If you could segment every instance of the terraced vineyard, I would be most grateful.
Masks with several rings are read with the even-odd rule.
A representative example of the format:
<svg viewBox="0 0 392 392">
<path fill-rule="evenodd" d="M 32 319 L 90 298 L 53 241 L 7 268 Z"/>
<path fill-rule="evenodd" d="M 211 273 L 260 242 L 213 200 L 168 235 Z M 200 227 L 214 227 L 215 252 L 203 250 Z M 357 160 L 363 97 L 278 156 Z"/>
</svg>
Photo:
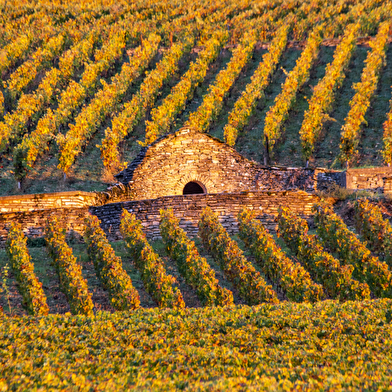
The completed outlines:
<svg viewBox="0 0 392 392">
<path fill-rule="evenodd" d="M 358 229 L 367 240 L 372 252 L 349 230 L 340 217 L 321 204 L 314 206 L 317 235 L 309 235 L 307 223 L 287 209 L 281 209 L 278 223 L 280 240 L 271 236 L 248 210 L 239 213 L 240 237 L 230 238 L 212 210 L 205 209 L 199 224 L 201 241 L 189 239 L 170 210 L 162 211 L 160 226 L 163 240 L 149 245 L 135 216 L 123 210 L 121 231 L 125 240 L 109 244 L 95 217 L 86 219 L 85 244 L 66 244 L 59 222 L 53 221 L 46 228 L 46 250 L 38 240 L 28 246 L 20 227 L 12 225 L 6 247 L 12 273 L 4 279 L 5 252 L 0 252 L 3 281 L 8 288 L 1 296 L 4 313 L 0 313 L 0 385 L 2 389 L 29 389 L 33 387 L 64 389 L 77 388 L 105 390 L 123 390 L 125 385 L 139 389 L 160 390 L 195 389 L 242 390 L 246 388 L 277 389 L 344 389 L 352 390 L 388 388 L 390 384 L 392 299 L 389 249 L 392 237 L 391 224 L 382 218 L 380 209 L 360 200 L 355 206 L 355 221 Z M 374 237 L 375 231 L 384 235 Z"/>
<path fill-rule="evenodd" d="M 29 247 L 21 227 L 17 224 L 11 225 L 6 246 L 8 258 L 2 250 L 1 264 L 11 266 L 12 270 L 8 284 L 11 290 L 10 295 L 2 294 L 1 303 L 7 314 L 40 314 L 70 312 L 77 314 L 91 315 L 100 310 L 132 310 L 142 307 L 173 308 L 223 306 L 238 304 L 258 305 L 264 302 L 274 304 L 284 301 L 315 303 L 326 299 L 361 300 L 373 298 L 392 298 L 392 276 L 389 249 L 392 238 L 392 228 L 389 222 L 383 219 L 379 207 L 364 202 L 356 202 L 357 226 L 366 240 L 366 246 L 331 209 L 320 204 L 314 206 L 317 235 L 309 235 L 307 222 L 285 208 L 281 208 L 278 220 L 278 237 L 272 237 L 250 210 L 243 209 L 238 216 L 239 226 L 239 238 L 231 239 L 210 208 L 205 209 L 199 223 L 199 238 L 190 239 L 180 227 L 179 222 L 171 210 L 162 211 L 160 227 L 163 240 L 155 241 L 152 246 L 147 240 L 140 223 L 133 214 L 123 211 L 121 225 L 121 231 L 124 241 L 109 244 L 96 216 L 87 219 L 84 239 L 87 245 L 67 244 L 61 223 L 52 218 L 44 231 L 47 251 L 40 247 Z M 376 237 L 375 232 L 385 234 Z"/>
<path fill-rule="evenodd" d="M 248 158 L 282 165 L 339 167 L 391 163 L 390 123 L 392 74 L 388 65 L 391 60 L 391 3 L 383 1 L 304 2 L 295 0 L 197 2 L 150 2 L 146 0 L 130 4 L 121 1 L 115 6 L 104 2 L 100 5 L 87 1 L 80 4 L 55 4 L 51 7 L 44 1 L 31 4 L 22 1 L 6 2 L 2 11 L 0 52 L 2 85 L 0 89 L 0 194 L 29 193 L 62 190 L 102 190 L 113 180 L 112 176 L 138 153 L 140 146 L 182 126 L 191 126 L 225 140 Z"/>
<path fill-rule="evenodd" d="M 33 238 L 35 227 L 24 227 L 15 222 L 15 211 L 8 213 L 6 249 L 0 248 L 0 390 L 81 390 L 85 391 L 162 390 L 345 390 L 391 390 L 392 381 L 392 227 L 387 213 L 372 201 L 363 199 L 343 203 L 342 209 L 323 203 L 322 194 L 307 222 L 285 206 L 279 206 L 276 232 L 269 233 L 253 210 L 244 208 L 236 215 L 239 233 L 231 237 L 212 208 L 202 210 L 197 236 L 191 239 L 181 227 L 181 220 L 164 204 L 160 214 L 160 240 L 148 241 L 141 221 L 124 208 L 119 229 L 122 240 L 110 243 L 96 216 L 85 213 L 78 224 L 84 238 L 66 236 L 65 224 L 48 207 L 43 237 Z M 302 167 L 307 165 L 339 168 L 392 163 L 392 51 L 391 40 L 392 2 L 383 0 L 199 0 L 73 1 L 65 0 L 0 0 L 0 195 L 73 190 L 106 190 L 114 176 L 148 144 L 183 126 L 215 136 L 256 162 Z M 385 195 L 383 207 L 391 201 Z"/>
</svg>

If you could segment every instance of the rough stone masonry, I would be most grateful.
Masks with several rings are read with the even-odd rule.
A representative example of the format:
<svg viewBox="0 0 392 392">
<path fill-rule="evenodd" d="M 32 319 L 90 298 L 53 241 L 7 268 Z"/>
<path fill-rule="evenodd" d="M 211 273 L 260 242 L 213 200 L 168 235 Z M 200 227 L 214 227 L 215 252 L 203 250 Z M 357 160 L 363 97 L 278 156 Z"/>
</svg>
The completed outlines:
<svg viewBox="0 0 392 392">
<path fill-rule="evenodd" d="M 115 177 L 129 188 L 129 192 L 132 200 L 154 199 L 158 197 L 173 195 L 182 195 L 185 185 L 190 182 L 196 182 L 208 193 L 236 192 L 254 190 L 271 190 L 275 191 L 288 190 L 302 190 L 313 193 L 317 188 L 317 182 L 323 183 L 336 180 L 324 169 L 304 168 L 266 167 L 245 158 L 234 149 L 216 138 L 189 128 L 182 128 L 176 132 L 161 138 L 143 149 L 130 165 Z"/>
</svg>

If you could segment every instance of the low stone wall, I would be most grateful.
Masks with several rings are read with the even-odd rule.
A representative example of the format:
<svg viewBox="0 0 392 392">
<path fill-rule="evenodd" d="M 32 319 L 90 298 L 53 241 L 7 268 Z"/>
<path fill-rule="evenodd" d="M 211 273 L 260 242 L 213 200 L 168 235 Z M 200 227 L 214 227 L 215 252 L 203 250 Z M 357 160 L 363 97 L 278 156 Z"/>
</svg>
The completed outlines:
<svg viewBox="0 0 392 392">
<path fill-rule="evenodd" d="M 392 195 L 392 177 L 384 177 L 383 180 L 383 189 L 384 193 L 388 195 Z"/>
<path fill-rule="evenodd" d="M 108 204 L 98 207 L 91 207 L 89 211 L 101 220 L 101 226 L 112 241 L 121 238 L 119 231 L 120 217 L 123 209 L 133 213 L 141 220 L 147 237 L 151 239 L 160 238 L 159 224 L 160 218 L 159 213 L 160 209 L 172 208 L 176 217 L 181 219 L 180 226 L 191 236 L 195 236 L 198 230 L 197 225 L 203 208 L 208 206 L 218 213 L 220 221 L 230 233 L 236 233 L 238 229 L 236 217 L 241 208 L 247 207 L 257 211 L 257 216 L 270 230 L 274 231 L 276 227 L 275 219 L 279 206 L 287 206 L 302 216 L 310 217 L 312 204 L 320 200 L 318 196 L 301 191 L 283 191 L 279 192 L 259 191 L 224 194 L 206 194 L 179 196 L 168 196 L 150 200 L 141 200 Z"/>
<path fill-rule="evenodd" d="M 311 168 L 272 167 L 262 167 L 260 166 L 250 187 L 245 190 L 258 191 L 266 190 L 270 191 L 301 190 L 308 192 L 314 192 L 317 188 L 317 169 Z M 240 191 L 243 189 L 237 189 Z"/>
<path fill-rule="evenodd" d="M 317 190 L 320 191 L 326 191 L 330 189 L 332 187 L 336 185 L 343 187 L 345 187 L 345 183 L 346 179 L 345 172 L 339 171 L 334 171 L 330 170 L 330 171 L 318 169 L 316 171 L 317 186 Z"/>
<path fill-rule="evenodd" d="M 48 220 L 55 216 L 59 218 L 65 228 L 67 228 L 67 235 L 80 238 L 83 232 L 84 224 L 84 219 L 89 213 L 89 207 L 83 207 L 81 208 L 57 208 L 20 212 L 4 213 L 0 214 L 0 246 L 4 246 L 6 241 L 8 224 L 12 222 L 17 222 L 22 225 L 25 235 L 29 238 L 33 238 L 42 237 L 44 234 L 44 228 Z"/>
<path fill-rule="evenodd" d="M 370 189 L 383 188 L 384 184 L 383 178 L 392 176 L 392 167 L 377 167 L 379 168 L 355 169 L 349 169 L 345 172 L 345 181 L 344 186 L 348 189 Z"/>
<path fill-rule="evenodd" d="M 155 239 L 160 237 L 159 225 L 160 217 L 159 213 L 160 209 L 173 208 L 175 215 L 181 219 L 181 227 L 185 229 L 190 236 L 197 235 L 197 225 L 203 208 L 209 206 L 219 214 L 219 219 L 227 230 L 231 233 L 237 232 L 237 222 L 236 217 L 241 208 L 245 206 L 255 210 L 259 219 L 271 230 L 275 230 L 276 225 L 274 221 L 279 206 L 287 206 L 304 217 L 310 217 L 312 204 L 319 200 L 318 196 L 301 191 L 282 191 L 278 192 L 260 191 L 225 194 L 206 194 L 179 196 L 168 196 L 150 200 L 143 200 L 113 203 L 97 207 L 65 208 L 56 208 L 22 212 L 0 213 L 0 246 L 4 246 L 7 234 L 7 225 L 15 221 L 22 224 L 25 234 L 30 238 L 42 237 L 47 220 L 54 216 L 58 217 L 67 229 L 68 235 L 79 237 L 83 234 L 84 219 L 89 213 L 97 215 L 102 222 L 102 226 L 110 240 L 116 240 L 121 238 L 119 231 L 120 217 L 123 208 L 136 214 L 137 218 L 141 220 L 148 239 Z"/>
<path fill-rule="evenodd" d="M 87 207 L 95 204 L 96 202 L 97 194 L 92 192 L 74 191 L 67 192 L 61 192 L 37 194 L 6 196 L 0 197 L 0 213 L 21 212 L 46 209 L 61 208 L 76 208 Z"/>
</svg>

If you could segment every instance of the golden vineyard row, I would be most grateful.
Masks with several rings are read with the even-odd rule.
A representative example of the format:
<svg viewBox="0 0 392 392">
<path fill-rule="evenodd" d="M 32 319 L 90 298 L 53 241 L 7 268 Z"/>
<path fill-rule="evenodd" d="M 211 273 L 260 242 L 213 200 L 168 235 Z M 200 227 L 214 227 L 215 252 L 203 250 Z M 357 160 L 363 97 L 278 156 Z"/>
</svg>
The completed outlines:
<svg viewBox="0 0 392 392">
<path fill-rule="evenodd" d="M 206 250 L 211 254 L 226 278 L 238 292 L 239 297 L 249 305 L 257 305 L 264 302 L 275 304 L 279 302 L 277 292 L 283 292 L 285 300 L 297 302 L 315 302 L 328 298 L 344 301 L 370 299 L 370 295 L 381 298 L 392 298 L 392 281 L 390 249 L 392 241 L 392 229 L 390 223 L 382 218 L 379 208 L 360 201 L 355 204 L 355 217 L 358 228 L 370 249 L 376 249 L 377 257 L 349 230 L 340 217 L 322 203 L 314 206 L 317 235 L 309 235 L 307 223 L 286 208 L 280 208 L 278 220 L 278 234 L 284 241 L 298 261 L 294 261 L 281 248 L 251 211 L 244 209 L 238 215 L 239 235 L 253 256 L 262 273 L 246 257 L 218 220 L 218 216 L 209 208 L 204 209 L 199 222 L 199 235 Z M 203 306 L 225 306 L 233 304 L 233 295 L 231 291 L 221 286 L 215 276 L 215 272 L 204 258 L 200 256 L 195 244 L 179 226 L 179 221 L 170 210 L 162 210 L 160 226 L 161 235 L 169 256 L 177 263 L 178 271 L 195 291 Z M 147 241 L 140 222 L 134 215 L 124 210 L 121 217 L 120 232 L 125 241 L 129 254 L 139 272 L 145 288 L 160 308 L 184 308 L 185 304 L 182 294 L 175 284 L 176 279 L 166 271 L 164 262 Z M 140 306 L 139 294 L 108 241 L 95 215 L 85 219 L 85 239 L 89 259 L 93 262 L 98 279 L 109 295 L 111 305 L 117 310 L 134 310 Z M 86 281 L 82 275 L 81 268 L 65 240 L 65 231 L 56 219 L 52 219 L 45 227 L 45 238 L 48 250 L 60 279 L 60 288 L 66 296 L 72 313 L 92 315 L 94 306 Z M 29 254 L 22 228 L 19 224 L 11 224 L 6 249 L 28 312 L 34 315 L 46 315 L 49 311 L 42 285 L 34 274 L 34 264 Z M 274 285 L 268 284 L 265 278 Z"/>
<path fill-rule="evenodd" d="M 212 4 L 206 1 L 191 5 L 184 2 L 137 2 L 129 6 L 125 2 L 113 7 L 109 2 L 95 7 L 89 1 L 76 6 L 67 3 L 61 7 L 69 8 L 69 14 L 62 22 L 55 4 L 51 10 L 44 2 L 31 6 L 20 1 L 5 9 L 2 26 L 18 26 L 18 20 L 26 20 L 27 32 L 9 38 L 0 48 L 3 86 L 0 90 L 0 152 L 12 151 L 15 177 L 20 180 L 28 174 L 41 156 L 47 153 L 51 144 L 57 144 L 58 167 L 67 174 L 78 156 L 102 126 L 112 119 L 99 146 L 104 166 L 113 171 L 121 167 L 120 145 L 132 132 L 139 121 L 146 117 L 144 145 L 150 143 L 159 136 L 171 131 L 221 50 L 227 42 L 236 46 L 226 67 L 219 72 L 197 110 L 184 123 L 206 133 L 221 111 L 222 105 L 239 75 L 249 62 L 259 39 L 271 41 L 269 48 L 228 117 L 224 132 L 226 142 L 233 145 L 259 103 L 289 39 L 304 39 L 306 31 L 312 31 L 296 66 L 288 75 L 276 102 L 268 111 L 260 140 L 267 142 L 271 153 L 284 134 L 284 124 L 296 99 L 299 90 L 309 78 L 309 72 L 316 61 L 321 39 L 343 35 L 343 40 L 336 49 L 333 61 L 311 97 L 299 135 L 302 141 L 304 160 L 309 161 L 331 107 L 336 91 L 341 85 L 358 36 L 378 31 L 362 77 L 364 82 L 356 87 L 357 93 L 350 104 L 352 108 L 342 129 L 341 160 L 349 162 L 354 155 L 364 117 L 378 80 L 371 75 L 379 74 L 385 56 L 390 28 L 391 4 L 376 0 L 354 3 L 348 1 L 334 4 L 292 1 L 249 1 L 232 2 L 223 0 Z M 178 69 L 178 64 L 192 49 L 194 44 L 200 53 L 159 106 L 154 107 L 161 90 Z M 383 158 L 389 164 L 389 121 L 385 125 Z M 125 100 L 136 77 L 142 77 L 142 83 L 135 93 Z M 49 21 L 45 29 L 38 20 L 46 11 Z M 152 66 L 159 51 L 167 51 L 162 59 Z M 149 43 L 155 34 L 157 41 L 149 52 Z M 106 75 L 113 75 L 108 84 Z"/>
</svg>

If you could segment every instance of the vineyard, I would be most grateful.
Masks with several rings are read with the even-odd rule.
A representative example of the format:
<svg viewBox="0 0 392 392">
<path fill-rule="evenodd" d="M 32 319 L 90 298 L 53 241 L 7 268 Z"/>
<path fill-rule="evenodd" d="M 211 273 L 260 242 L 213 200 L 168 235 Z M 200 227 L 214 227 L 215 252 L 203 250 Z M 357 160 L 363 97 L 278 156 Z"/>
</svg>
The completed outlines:
<svg viewBox="0 0 392 392">
<path fill-rule="evenodd" d="M 42 2 L 30 3 L 16 0 L 1 3 L 0 68 L 2 83 L 0 89 L 0 194 L 29 193 L 68 190 L 104 190 L 115 174 L 136 156 L 142 146 L 182 126 L 191 127 L 219 138 L 235 148 L 246 157 L 261 162 L 294 166 L 317 166 L 338 168 L 388 164 L 392 161 L 391 138 L 391 67 L 391 3 L 379 0 L 338 2 L 285 0 L 253 1 L 248 0 L 187 3 L 180 0 L 169 2 L 100 3 L 67 4 Z"/>
<path fill-rule="evenodd" d="M 366 190 L 338 200 L 338 192 L 352 192 L 338 185 L 347 172 L 331 170 L 392 164 L 392 2 L 388 0 L 226 0 L 186 2 L 182 0 L 91 1 L 0 0 L 0 197 L 0 226 L 0 390 L 214 390 L 390 390 L 392 383 L 392 231 L 391 218 L 392 171 L 371 169 L 355 184 L 372 183 L 373 194 Z"/>
<path fill-rule="evenodd" d="M 61 222 L 53 220 L 46 225 L 44 242 L 27 240 L 18 224 L 11 225 L 5 251 L 0 251 L 2 276 L 0 362 L 0 385 L 3 390 L 29 388 L 33 385 L 45 388 L 121 390 L 125 383 L 141 389 L 181 389 L 196 385 L 203 390 L 211 388 L 212 384 L 220 390 L 255 386 L 283 390 L 298 388 L 359 390 L 366 387 L 372 390 L 390 385 L 392 301 L 392 279 L 389 247 L 392 240 L 392 228 L 378 206 L 359 200 L 353 204 L 355 228 L 349 229 L 340 216 L 321 203 L 314 205 L 316 234 L 309 234 L 308 222 L 286 208 L 280 208 L 277 236 L 270 235 L 250 210 L 243 209 L 238 216 L 240 235 L 231 239 L 211 209 L 205 208 L 199 223 L 200 238 L 188 238 L 171 210 L 162 210 L 160 226 L 162 239 L 151 243 L 146 239 L 140 222 L 130 212 L 122 211 L 121 230 L 124 240 L 109 244 L 96 216 L 85 219 L 85 244 L 65 240 Z"/>
<path fill-rule="evenodd" d="M 354 204 L 356 228 L 347 226 L 339 215 L 335 214 L 331 208 L 321 203 L 314 205 L 315 234 L 309 234 L 308 222 L 285 207 L 279 210 L 277 235 L 271 235 L 250 209 L 242 209 L 238 215 L 239 235 L 232 238 L 219 221 L 219 216 L 209 208 L 204 209 L 199 222 L 199 237 L 189 238 L 171 209 L 161 211 L 160 229 L 162 240 L 148 241 L 141 223 L 133 214 L 123 210 L 120 229 L 123 241 L 109 243 L 96 215 L 85 219 L 84 245 L 75 240 L 66 240 L 64 228 L 60 220 L 52 218 L 47 222 L 44 238 L 28 240 L 19 224 L 10 224 L 5 251 L 0 251 L 2 275 L 9 287 L 8 292 L 2 291 L 1 304 L 7 315 L 45 315 L 49 313 L 66 313 L 91 315 L 103 309 L 111 312 L 153 307 L 170 308 L 225 306 L 236 304 L 258 305 L 264 303 L 276 304 L 283 301 L 314 303 L 328 299 L 343 301 L 377 298 L 392 298 L 392 266 L 389 248 L 392 242 L 392 228 L 388 220 L 383 218 L 380 207 L 363 200 Z"/>
</svg>

